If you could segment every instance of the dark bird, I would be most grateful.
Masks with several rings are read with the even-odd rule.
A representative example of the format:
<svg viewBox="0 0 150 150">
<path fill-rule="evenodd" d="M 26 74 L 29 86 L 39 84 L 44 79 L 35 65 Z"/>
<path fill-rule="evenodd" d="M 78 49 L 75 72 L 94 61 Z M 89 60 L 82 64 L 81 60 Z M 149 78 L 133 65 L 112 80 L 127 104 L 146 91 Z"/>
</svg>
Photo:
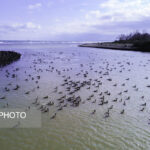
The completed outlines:
<svg viewBox="0 0 150 150">
<path fill-rule="evenodd" d="M 131 86 L 134 88 L 136 88 L 136 85 L 133 85 L 135 86 Z"/>
<path fill-rule="evenodd" d="M 126 93 L 129 91 L 127 90 L 123 91 Z"/>
<path fill-rule="evenodd" d="M 106 80 L 111 81 L 113 80 L 109 78 L 109 79 Z"/>
<path fill-rule="evenodd" d="M 126 105 L 125 100 L 123 104 L 125 106 Z"/>
<path fill-rule="evenodd" d="M 119 93 L 117 94 L 120 95 L 123 93 L 121 92 Z"/>
<path fill-rule="evenodd" d="M 48 96 L 44 96 L 46 97 L 43 97 L 43 99 L 48 99 Z"/>
<path fill-rule="evenodd" d="M 140 111 L 144 111 L 145 108 L 143 107 L 144 108 L 140 109 Z"/>
<path fill-rule="evenodd" d="M 117 99 L 119 98 L 117 98 L 113 100 L 113 102 L 117 102 Z"/>
<path fill-rule="evenodd" d="M 5 91 L 8 91 L 6 92 L 10 91 L 10 89 L 6 87 L 5 86 Z"/>
<path fill-rule="evenodd" d="M 140 105 L 142 106 L 146 106 L 146 103 L 142 104 Z"/>
<path fill-rule="evenodd" d="M 21 87 L 18 85 L 15 86 L 17 87 L 12 90 L 17 90 Z"/>
<path fill-rule="evenodd" d="M 6 99 L 6 97 L 4 96 L 0 98 L 1 99 Z"/>
<path fill-rule="evenodd" d="M 91 114 L 95 114 L 96 112 L 95 108 Z"/>
<path fill-rule="evenodd" d="M 113 105 L 112 105 L 107 109 L 112 109 L 113 107 Z"/>
<path fill-rule="evenodd" d="M 130 96 L 129 96 L 125 99 L 128 100 L 130 99 Z"/>
<path fill-rule="evenodd" d="M 25 91 L 25 94 L 29 94 L 30 92 L 31 91 L 27 91 L 26 93 Z"/>
<path fill-rule="evenodd" d="M 63 109 L 62 105 L 61 108 L 60 106 L 57 110 L 59 111 Z"/>
<path fill-rule="evenodd" d="M 124 114 L 124 108 L 120 113 L 120 114 Z"/>
<path fill-rule="evenodd" d="M 56 113 L 53 115 L 52 115 L 50 119 L 54 119 L 56 117 Z"/>
<path fill-rule="evenodd" d="M 36 104 L 38 100 L 38 96 L 33 103 L 31 104 Z"/>
<path fill-rule="evenodd" d="M 104 118 L 108 118 L 109 116 L 109 108 L 107 112 L 105 112 L 104 117 Z"/>
</svg>

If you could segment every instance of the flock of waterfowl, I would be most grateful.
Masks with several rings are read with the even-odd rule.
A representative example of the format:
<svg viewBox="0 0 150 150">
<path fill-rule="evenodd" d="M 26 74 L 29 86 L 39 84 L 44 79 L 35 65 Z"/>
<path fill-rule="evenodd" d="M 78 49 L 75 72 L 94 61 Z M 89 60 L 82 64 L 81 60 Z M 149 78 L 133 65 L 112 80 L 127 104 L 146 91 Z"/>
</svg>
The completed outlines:
<svg viewBox="0 0 150 150">
<path fill-rule="evenodd" d="M 90 62 L 82 63 L 79 62 L 77 68 L 71 67 L 71 62 L 71 58 L 64 58 L 60 57 L 65 53 L 60 52 L 58 57 L 50 57 L 43 55 L 44 58 L 48 57 L 48 59 L 39 58 L 39 56 L 33 60 L 33 64 L 27 69 L 23 73 L 25 77 L 23 82 L 28 83 L 33 82 L 33 88 L 23 92 L 27 97 L 36 91 L 41 89 L 41 79 L 45 78 L 43 71 L 50 75 L 55 74 L 61 80 L 61 84 L 55 86 L 51 92 L 49 92 L 42 97 L 39 92 L 35 99 L 31 100 L 31 103 L 28 108 L 29 108 L 33 105 L 37 107 L 41 112 L 46 113 L 52 108 L 50 107 L 55 107 L 56 111 L 52 114 L 50 114 L 50 119 L 54 119 L 61 111 L 67 107 L 78 107 L 87 103 L 91 105 L 96 105 L 99 106 L 89 112 L 89 114 L 93 115 L 97 113 L 97 109 L 101 109 L 101 107 L 106 106 L 106 110 L 103 114 L 103 118 L 109 118 L 116 105 L 119 104 L 121 106 L 119 110 L 120 115 L 126 115 L 126 106 L 130 103 L 128 102 L 133 100 L 131 92 L 138 92 L 140 87 L 135 82 L 129 89 L 129 84 L 131 76 L 122 77 L 125 81 L 120 83 L 119 79 L 117 80 L 112 77 L 111 72 L 117 72 L 121 76 L 124 72 L 129 73 L 132 71 L 131 67 L 134 64 L 128 60 L 119 61 L 115 58 L 116 66 L 111 64 L 107 59 L 100 58 L 101 63 L 97 65 L 95 58 L 89 55 Z M 19 83 L 14 85 L 11 81 L 3 88 L 3 93 L 0 93 L 0 100 L 7 100 L 7 95 L 11 91 L 19 91 L 22 87 Z M 8 69 L 2 68 L 0 72 L 5 70 L 5 78 L 8 79 L 14 80 L 18 77 L 18 72 L 23 70 L 22 68 L 13 68 L 11 73 Z M 139 98 L 141 100 L 139 106 L 139 112 L 144 112 L 147 106 L 147 101 L 143 93 Z M 59 63 L 65 61 L 70 64 L 69 67 L 62 66 L 62 67 L 55 65 L 59 59 Z M 149 77 L 145 76 L 142 80 L 145 80 L 149 81 Z M 29 70 L 33 70 L 35 73 L 30 75 Z M 77 57 L 75 53 L 72 53 L 71 57 Z M 5 107 L 9 107 L 9 102 L 8 100 Z M 145 88 L 150 88 L 150 85 L 145 85 Z M 84 98 L 81 93 L 86 93 Z M 148 118 L 148 124 L 150 124 L 150 118 Z M 52 93 L 55 98 L 50 97 Z M 110 87 L 107 90 L 106 87 Z M 146 61 L 149 63 L 149 60 Z M 72 74 L 69 72 L 73 72 Z"/>
</svg>

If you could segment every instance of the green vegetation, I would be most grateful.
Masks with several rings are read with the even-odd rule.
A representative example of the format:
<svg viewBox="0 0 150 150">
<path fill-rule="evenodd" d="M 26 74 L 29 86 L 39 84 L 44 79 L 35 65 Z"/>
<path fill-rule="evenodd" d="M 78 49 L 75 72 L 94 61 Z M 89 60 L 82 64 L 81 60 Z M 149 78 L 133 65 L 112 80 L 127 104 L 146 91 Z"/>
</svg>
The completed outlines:
<svg viewBox="0 0 150 150">
<path fill-rule="evenodd" d="M 133 46 L 137 48 L 137 50 L 150 52 L 150 34 L 146 33 L 135 32 L 133 33 L 127 34 L 129 35 L 122 34 L 119 36 L 119 40 L 117 40 L 113 43 L 122 43 L 124 44 L 129 43 L 133 44 Z"/>
</svg>

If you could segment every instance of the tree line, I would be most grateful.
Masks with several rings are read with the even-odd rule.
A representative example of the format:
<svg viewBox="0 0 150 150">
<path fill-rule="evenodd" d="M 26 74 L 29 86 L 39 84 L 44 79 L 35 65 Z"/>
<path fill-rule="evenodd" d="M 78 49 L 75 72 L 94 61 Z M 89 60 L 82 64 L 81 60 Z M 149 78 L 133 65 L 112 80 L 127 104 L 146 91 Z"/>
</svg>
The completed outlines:
<svg viewBox="0 0 150 150">
<path fill-rule="evenodd" d="M 116 43 L 132 43 L 133 45 L 133 46 L 142 51 L 150 51 L 150 34 L 148 33 L 141 33 L 137 31 L 126 35 L 125 34 L 121 34 L 118 38 L 119 39 L 114 42 Z"/>
</svg>

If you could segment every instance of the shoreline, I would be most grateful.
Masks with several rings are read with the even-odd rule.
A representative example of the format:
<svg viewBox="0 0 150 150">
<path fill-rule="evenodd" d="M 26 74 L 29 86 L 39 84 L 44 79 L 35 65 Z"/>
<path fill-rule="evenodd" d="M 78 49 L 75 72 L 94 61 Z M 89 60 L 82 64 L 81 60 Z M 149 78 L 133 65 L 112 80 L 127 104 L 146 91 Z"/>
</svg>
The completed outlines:
<svg viewBox="0 0 150 150">
<path fill-rule="evenodd" d="M 85 47 L 98 48 L 108 49 L 119 50 L 134 51 L 141 51 L 137 49 L 139 48 L 133 46 L 133 44 L 129 43 L 120 43 L 108 42 L 104 42 L 102 43 L 87 43 L 79 45 L 77 46 L 81 47 Z"/>
<path fill-rule="evenodd" d="M 15 61 L 19 60 L 21 56 L 21 54 L 13 51 L 0 51 L 0 67 L 3 67 L 12 63 Z"/>
</svg>

